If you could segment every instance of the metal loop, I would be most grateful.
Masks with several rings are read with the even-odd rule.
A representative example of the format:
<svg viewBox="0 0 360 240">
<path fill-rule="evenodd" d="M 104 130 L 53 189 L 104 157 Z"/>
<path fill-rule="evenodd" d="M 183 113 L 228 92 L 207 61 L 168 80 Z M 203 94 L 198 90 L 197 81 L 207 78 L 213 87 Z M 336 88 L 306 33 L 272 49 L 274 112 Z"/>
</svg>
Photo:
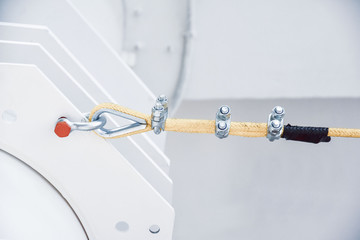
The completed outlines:
<svg viewBox="0 0 360 240">
<path fill-rule="evenodd" d="M 85 122 L 73 122 L 68 119 L 64 117 L 60 118 L 59 118 L 57 122 L 58 123 L 64 122 L 68 124 L 68 125 L 71 129 L 71 131 L 77 130 L 82 131 L 92 131 L 98 129 L 102 127 L 106 124 L 106 119 L 105 117 L 101 117 L 96 120 L 97 121 Z"/>
<path fill-rule="evenodd" d="M 106 118 L 104 117 L 100 117 L 95 121 L 89 122 L 87 116 L 86 118 L 86 114 L 83 122 L 73 122 L 66 118 L 67 117 L 62 117 L 57 120 L 54 131 L 57 136 L 62 138 L 65 137 L 69 136 L 70 133 L 75 130 L 84 131 L 91 131 L 102 128 L 106 123 Z"/>
<path fill-rule="evenodd" d="M 101 115 L 106 113 L 114 115 L 133 121 L 134 123 L 119 127 L 110 129 L 104 127 L 104 125 L 103 125 L 95 130 L 99 135 L 105 138 L 111 138 L 115 137 L 129 133 L 145 129 L 147 125 L 145 119 L 140 118 L 121 112 L 112 109 L 108 109 L 104 108 L 97 111 L 94 114 L 91 121 L 96 121 L 103 117 L 105 117 Z"/>
</svg>

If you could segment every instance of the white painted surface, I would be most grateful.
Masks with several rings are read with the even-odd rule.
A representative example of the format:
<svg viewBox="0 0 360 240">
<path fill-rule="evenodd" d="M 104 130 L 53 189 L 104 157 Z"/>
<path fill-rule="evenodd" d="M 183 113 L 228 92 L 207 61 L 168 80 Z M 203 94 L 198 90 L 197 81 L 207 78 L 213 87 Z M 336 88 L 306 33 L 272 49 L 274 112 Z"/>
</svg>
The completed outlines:
<svg viewBox="0 0 360 240">
<path fill-rule="evenodd" d="M 57 240 L 83 240 L 87 239 L 84 231 L 76 216 L 69 206 L 59 193 L 45 179 L 24 163 L 12 156 L 0 150 L 0 190 L 1 194 L 0 209 L 0 239 L 9 240 L 18 240 L 27 239 L 46 240 L 50 239 Z"/>
<path fill-rule="evenodd" d="M 7 64 L 0 64 L 0 76 L 1 80 L 0 95 L 0 113 L 10 110 L 17 114 L 16 121 L 10 124 L 6 121 L 0 121 L 0 148 L 17 157 L 33 168 L 46 178 L 64 197 L 75 211 L 84 227 L 90 239 L 171 239 L 174 216 L 173 208 L 130 164 L 112 145 L 90 132 L 73 132 L 70 138 L 58 138 L 53 132 L 54 125 L 58 116 L 67 116 L 71 119 L 81 119 L 81 114 L 51 83 L 35 66 Z M 119 232 L 116 228 L 118 221 L 126 221 L 129 226 L 128 232 Z M 154 224 L 161 226 L 161 231 L 157 234 L 150 233 L 149 227 Z M 36 117 L 36 121 L 28 119 Z"/>
<path fill-rule="evenodd" d="M 102 1 L 70 0 L 84 17 L 88 21 L 121 56 L 124 61 L 130 66 L 151 90 L 156 95 L 165 94 L 172 98 L 177 82 L 184 71 L 183 60 L 186 56 L 184 45 L 184 39 L 186 34 L 191 34 L 188 32 L 189 10 L 187 0 L 179 1 L 155 0 L 150 1 L 144 0 L 121 0 L 117 1 L 111 0 Z"/>
<path fill-rule="evenodd" d="M 110 95 L 118 97 L 119 102 L 127 106 L 143 112 L 149 111 L 145 104 L 153 105 L 155 96 L 149 89 L 128 67 L 113 48 L 88 24 L 79 11 L 72 5 L 70 1 L 54 1 L 38 0 L 28 1 L 19 0 L 15 1 L 1 1 L 0 21 L 14 23 L 22 24 L 43 25 L 50 29 L 67 48 L 100 83 L 108 91 Z M 121 79 L 132 79 L 127 82 L 125 88 Z"/>
<path fill-rule="evenodd" d="M 92 25 L 96 30 L 112 47 L 112 48 L 118 52 L 120 52 L 123 47 L 124 37 L 124 31 L 125 21 L 126 21 L 124 17 L 125 7 L 122 0 L 94 0 L 90 1 L 86 0 L 71 0 L 71 2 L 78 10 L 86 20 L 87 20 L 88 24 Z"/>
<path fill-rule="evenodd" d="M 16 63 L 34 64 L 40 68 L 65 95 L 71 100 L 73 104 L 83 112 L 88 112 L 97 104 L 104 102 L 116 102 L 86 69 L 71 54 L 61 43 L 51 31 L 44 27 L 38 26 L 31 26 L 15 24 L 0 23 L 1 41 L 0 39 L 1 62 Z M 121 145 L 116 144 L 117 148 L 167 200 L 171 202 L 172 188 L 172 183 L 167 175 L 170 163 L 168 159 L 149 137 L 145 136 L 139 136 L 136 141 L 132 138 L 126 138 Z M 129 81 L 133 81 L 130 79 L 123 79 L 124 86 Z M 116 123 L 121 124 L 119 118 L 115 118 Z"/>
<path fill-rule="evenodd" d="M 186 99 L 240 99 L 273 98 L 286 97 L 291 98 L 314 97 L 360 97 L 360 44 L 360 9 L 359 2 L 354 0 L 346 0 L 324 1 L 320 0 L 292 1 L 281 0 L 269 1 L 241 1 L 199 0 L 194 2 L 194 17 L 195 39 L 193 43 L 192 64 L 186 95 Z"/>
<path fill-rule="evenodd" d="M 115 4 L 115 2 L 110 0 L 112 6 L 108 7 L 105 4 L 101 10 L 96 9 L 97 14 L 106 14 L 108 17 L 101 18 L 94 16 L 95 12 L 89 9 L 89 6 L 83 6 L 82 1 L 78 0 L 73 4 L 71 0 L 67 1 L 25 0 L 21 0 L 9 1 L 5 0 L 0 2 L 0 21 L 5 22 L 32 25 L 41 25 L 47 27 L 69 51 L 85 68 L 101 86 L 105 88 L 108 94 L 119 103 L 143 112 L 150 112 L 149 108 L 154 104 L 155 95 L 152 92 L 129 68 L 117 50 L 123 43 L 115 44 L 119 37 L 123 37 L 123 33 L 118 32 L 123 30 L 117 28 L 114 18 L 119 19 L 123 17 L 123 12 L 118 9 L 122 9 L 122 4 Z M 162 149 L 165 141 L 164 136 L 156 137 L 156 144 Z M 99 27 L 108 21 L 104 19 L 112 19 L 108 26 Z M 93 8 L 101 3 L 92 1 Z M 154 140 L 153 135 L 149 133 L 149 139 Z M 113 28 L 111 32 L 109 28 Z"/>
<path fill-rule="evenodd" d="M 125 15 L 126 27 L 125 25 L 123 52 L 134 56 L 135 60 L 135 64 L 132 68 L 154 93 L 156 95 L 165 94 L 170 97 L 174 90 L 175 84 L 178 79 L 181 66 L 181 62 L 183 51 L 183 40 L 186 32 L 187 16 L 186 10 L 187 0 L 176 1 L 160 0 L 146 1 L 148 0 L 122 0 L 126 7 Z"/>
<path fill-rule="evenodd" d="M 233 0 L 228 1 L 208 0 L 193 1 L 192 15 L 194 34 L 192 42 L 189 77 L 186 84 L 185 99 L 223 99 L 271 98 L 286 97 L 290 98 L 313 97 L 359 97 L 360 61 L 360 27 L 359 4 L 356 0 L 314 1 L 254 1 L 250 2 Z M 173 3 L 159 0 L 149 1 L 124 1 L 128 7 L 125 19 L 128 26 L 125 35 L 124 49 L 136 55 L 137 63 L 132 69 L 157 93 L 163 92 L 171 96 L 175 82 L 174 78 L 176 62 L 180 60 L 179 49 L 181 41 L 177 36 L 186 29 L 186 0 Z M 164 54 L 160 51 L 165 43 L 164 39 L 175 44 L 175 52 L 166 59 Z M 137 43 L 141 43 L 139 51 L 134 51 Z M 88 15 L 89 20 L 95 21 L 94 16 Z"/>
</svg>

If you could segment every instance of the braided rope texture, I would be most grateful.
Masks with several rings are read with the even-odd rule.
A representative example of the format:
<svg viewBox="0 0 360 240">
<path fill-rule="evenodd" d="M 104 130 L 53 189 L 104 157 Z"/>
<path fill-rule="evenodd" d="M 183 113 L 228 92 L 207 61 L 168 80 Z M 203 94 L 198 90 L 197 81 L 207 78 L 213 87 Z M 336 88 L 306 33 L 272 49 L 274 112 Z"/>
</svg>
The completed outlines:
<svg viewBox="0 0 360 240">
<path fill-rule="evenodd" d="M 192 133 L 206 133 L 215 134 L 215 120 L 207 120 L 185 119 L 167 119 L 165 126 L 165 131 L 170 131 Z M 267 124 L 265 123 L 236 122 L 232 122 L 231 125 L 229 134 L 234 135 L 246 137 L 265 137 L 267 133 Z"/>
<path fill-rule="evenodd" d="M 335 137 L 345 137 L 356 138 L 360 138 L 360 129 L 356 129 L 340 128 L 329 128 L 328 136 Z"/>
</svg>

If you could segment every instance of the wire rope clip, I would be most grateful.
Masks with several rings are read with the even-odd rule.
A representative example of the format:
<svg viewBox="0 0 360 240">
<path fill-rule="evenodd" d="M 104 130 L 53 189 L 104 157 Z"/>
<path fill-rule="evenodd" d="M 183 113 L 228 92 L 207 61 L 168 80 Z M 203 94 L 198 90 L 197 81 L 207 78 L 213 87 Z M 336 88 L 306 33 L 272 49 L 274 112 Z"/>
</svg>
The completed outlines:
<svg viewBox="0 0 360 240">
<path fill-rule="evenodd" d="M 224 105 L 219 108 L 216 114 L 215 125 L 215 136 L 221 139 L 228 137 L 230 129 L 231 123 L 231 110 L 229 106 Z"/>
<path fill-rule="evenodd" d="M 153 108 L 152 107 L 151 122 L 151 128 L 153 129 L 154 133 L 158 135 L 159 134 L 163 131 L 165 130 L 165 123 L 168 116 L 168 100 L 166 96 L 164 95 L 160 95 L 157 99 Z"/>
<path fill-rule="evenodd" d="M 283 120 L 285 114 L 285 110 L 281 106 L 277 106 L 275 107 L 274 107 L 268 118 L 267 136 L 266 136 L 272 143 L 275 139 L 276 140 L 280 139 L 284 129 L 284 125 Z"/>
</svg>

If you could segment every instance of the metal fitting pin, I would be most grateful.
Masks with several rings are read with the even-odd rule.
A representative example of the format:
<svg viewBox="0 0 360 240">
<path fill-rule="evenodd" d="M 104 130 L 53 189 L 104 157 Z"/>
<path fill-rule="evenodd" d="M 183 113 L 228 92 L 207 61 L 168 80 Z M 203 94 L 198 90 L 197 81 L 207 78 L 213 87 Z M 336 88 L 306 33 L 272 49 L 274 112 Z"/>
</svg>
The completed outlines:
<svg viewBox="0 0 360 240">
<path fill-rule="evenodd" d="M 281 136 L 283 132 L 283 125 L 284 127 L 283 119 L 285 115 L 285 110 L 281 106 L 277 106 L 275 107 L 274 107 L 268 118 L 267 138 L 272 142 L 272 141 L 280 139 Z"/>
<path fill-rule="evenodd" d="M 153 108 L 152 107 L 151 122 L 151 126 L 154 131 L 155 134 L 160 134 L 162 130 L 163 132 L 165 129 L 165 123 L 168 116 L 168 100 L 166 96 L 164 95 L 160 95 L 157 99 Z"/>
<path fill-rule="evenodd" d="M 225 105 L 219 108 L 216 114 L 215 125 L 215 136 L 221 139 L 224 138 L 226 138 L 229 134 L 230 129 L 231 125 L 231 108 Z"/>
</svg>

